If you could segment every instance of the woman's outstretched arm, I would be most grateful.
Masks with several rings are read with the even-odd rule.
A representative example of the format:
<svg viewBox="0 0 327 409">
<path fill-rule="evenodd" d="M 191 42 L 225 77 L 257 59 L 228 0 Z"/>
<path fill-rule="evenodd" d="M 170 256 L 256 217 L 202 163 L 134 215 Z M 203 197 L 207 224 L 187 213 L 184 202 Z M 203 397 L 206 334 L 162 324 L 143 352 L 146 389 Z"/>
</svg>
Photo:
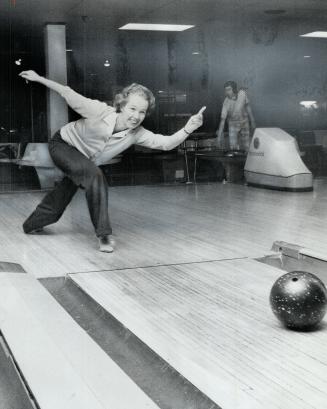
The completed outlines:
<svg viewBox="0 0 327 409">
<path fill-rule="evenodd" d="M 184 141 L 189 135 L 202 126 L 203 122 L 203 113 L 206 107 L 202 107 L 199 112 L 191 117 L 183 128 L 172 135 L 168 136 L 167 135 L 155 134 L 150 131 L 145 130 L 138 135 L 136 139 L 136 144 L 147 147 L 153 149 L 169 150 L 173 149 Z"/>
<path fill-rule="evenodd" d="M 34 71 L 33 70 L 29 70 L 27 71 L 23 71 L 18 75 L 20 76 L 26 80 L 26 81 L 37 82 L 44 85 L 48 88 L 58 93 L 62 93 L 65 89 L 67 87 L 63 85 L 54 81 L 47 79 L 46 78 L 41 76 Z"/>
<path fill-rule="evenodd" d="M 108 110 L 113 111 L 113 108 L 108 106 L 106 103 L 91 99 L 83 96 L 74 91 L 70 87 L 66 86 L 54 81 L 41 76 L 32 70 L 20 72 L 19 76 L 23 78 L 27 81 L 37 82 L 58 93 L 64 98 L 66 102 L 70 107 L 84 118 L 88 118 L 97 116 L 101 115 Z"/>
</svg>

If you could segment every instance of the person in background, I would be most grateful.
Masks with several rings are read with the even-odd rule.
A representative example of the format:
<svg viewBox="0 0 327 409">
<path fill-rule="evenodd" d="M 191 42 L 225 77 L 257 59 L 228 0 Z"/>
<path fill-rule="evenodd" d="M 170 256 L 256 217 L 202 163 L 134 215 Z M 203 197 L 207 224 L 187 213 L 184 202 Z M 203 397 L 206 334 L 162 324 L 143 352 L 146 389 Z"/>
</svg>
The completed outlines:
<svg viewBox="0 0 327 409">
<path fill-rule="evenodd" d="M 90 215 L 99 243 L 99 249 L 103 252 L 112 252 L 114 243 L 108 211 L 108 187 L 106 179 L 99 166 L 108 163 L 111 159 L 135 144 L 154 149 L 171 150 L 180 144 L 193 132 L 202 125 L 204 107 L 195 115 L 190 118 L 182 129 L 170 136 L 158 135 L 140 126 L 145 118 L 154 109 L 155 99 L 152 92 L 144 86 L 135 83 L 128 86 L 120 93 L 115 96 L 114 108 L 102 102 L 84 97 L 68 87 L 38 75 L 35 71 L 29 70 L 19 74 L 24 80 L 37 82 L 60 94 L 66 101 L 69 106 L 82 117 L 78 120 L 67 124 L 57 131 L 49 142 L 49 151 L 53 161 L 58 168 L 62 170 L 65 176 L 55 187 L 52 191 L 45 195 L 42 201 L 24 223 L 23 228 L 24 232 L 28 234 L 40 232 L 46 226 L 54 223 L 59 220 L 68 204 L 70 203 L 78 188 L 84 189 Z"/>
<path fill-rule="evenodd" d="M 217 136 L 217 144 L 220 148 L 224 148 L 224 130 L 226 119 L 228 123 L 229 145 L 230 150 L 241 150 L 248 151 L 250 143 L 250 133 L 255 129 L 256 125 L 248 97 L 244 89 L 237 90 L 237 83 L 233 81 L 229 81 L 224 84 L 225 98 L 222 109 L 219 127 L 216 132 Z"/>
</svg>

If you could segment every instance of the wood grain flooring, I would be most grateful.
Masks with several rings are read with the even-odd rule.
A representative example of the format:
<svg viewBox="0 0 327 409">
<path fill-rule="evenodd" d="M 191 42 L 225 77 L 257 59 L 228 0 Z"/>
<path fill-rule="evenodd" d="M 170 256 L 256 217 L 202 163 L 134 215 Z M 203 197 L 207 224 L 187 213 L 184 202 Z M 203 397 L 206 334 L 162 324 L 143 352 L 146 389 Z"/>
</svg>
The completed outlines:
<svg viewBox="0 0 327 409">
<path fill-rule="evenodd" d="M 28 385 L 40 408 L 45 409 L 125 409 L 130 407 L 141 409 L 158 409 L 157 405 L 149 398 L 87 334 L 32 275 L 27 274 L 1 273 L 0 278 L 0 329 Z"/>
<path fill-rule="evenodd" d="M 315 192 L 303 193 L 290 193 L 251 188 L 245 186 L 219 183 L 204 185 L 114 187 L 109 192 L 110 213 L 117 244 L 114 254 L 104 254 L 99 252 L 87 209 L 83 192 L 79 192 L 59 222 L 45 229 L 45 235 L 25 235 L 20 226 L 42 198 L 42 193 L 0 194 L 0 261 L 19 263 L 24 269 L 38 277 L 63 276 L 71 272 L 82 272 L 136 267 L 227 259 L 242 257 L 260 257 L 269 253 L 273 242 L 279 240 L 290 242 L 327 254 L 327 180 L 322 179 L 315 182 Z"/>
<path fill-rule="evenodd" d="M 72 280 L 145 343 L 223 409 L 325 409 L 327 400 L 327 319 L 316 332 L 295 332 L 283 328 L 272 314 L 269 304 L 269 292 L 274 281 L 282 274 L 280 270 L 253 260 L 237 260 L 122 270 L 93 273 L 74 274 L 70 276 Z"/>
</svg>

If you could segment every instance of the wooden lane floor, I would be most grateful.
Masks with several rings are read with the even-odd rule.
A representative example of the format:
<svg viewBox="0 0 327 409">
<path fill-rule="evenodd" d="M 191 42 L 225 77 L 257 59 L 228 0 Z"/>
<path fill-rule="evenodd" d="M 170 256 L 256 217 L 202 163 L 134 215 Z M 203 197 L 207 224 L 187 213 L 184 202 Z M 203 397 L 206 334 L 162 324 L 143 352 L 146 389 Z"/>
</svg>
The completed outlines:
<svg viewBox="0 0 327 409">
<path fill-rule="evenodd" d="M 272 243 L 277 240 L 298 244 L 327 254 L 327 242 L 326 238 L 327 224 L 327 180 L 317 180 L 315 186 L 315 191 L 307 193 L 290 193 L 264 190 L 238 185 L 216 183 L 207 185 L 153 186 L 120 187 L 109 189 L 110 213 L 117 242 L 116 251 L 112 254 L 101 254 L 97 249 L 97 244 L 82 191 L 78 193 L 62 218 L 58 223 L 45 229 L 45 234 L 37 235 L 25 235 L 20 225 L 42 199 L 43 193 L 30 193 L 4 194 L 0 195 L 0 227 L 1 261 L 21 264 L 25 270 L 39 277 L 63 276 L 71 272 L 82 272 L 170 264 L 175 264 L 245 257 L 259 257 L 269 253 Z"/>
<path fill-rule="evenodd" d="M 272 314 L 269 305 L 269 294 L 272 284 L 283 273 L 279 269 L 249 259 L 132 269 L 69 275 L 74 282 L 161 357 L 223 409 L 325 409 L 327 400 L 327 322 L 325 318 L 319 330 L 312 332 L 297 332 L 284 329 Z"/>
</svg>

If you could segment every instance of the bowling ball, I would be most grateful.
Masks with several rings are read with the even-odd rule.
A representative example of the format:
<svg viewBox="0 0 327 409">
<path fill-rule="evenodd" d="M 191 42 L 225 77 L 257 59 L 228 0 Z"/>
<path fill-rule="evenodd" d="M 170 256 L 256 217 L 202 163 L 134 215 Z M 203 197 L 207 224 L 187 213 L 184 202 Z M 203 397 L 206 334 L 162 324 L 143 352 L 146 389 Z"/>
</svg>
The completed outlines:
<svg viewBox="0 0 327 409">
<path fill-rule="evenodd" d="M 311 329 L 321 322 L 327 310 L 327 291 L 323 282 L 315 275 L 307 272 L 299 271 L 294 271 L 285 274 L 278 278 L 271 289 L 270 296 L 270 305 L 275 316 L 288 328 L 302 330 Z"/>
</svg>

